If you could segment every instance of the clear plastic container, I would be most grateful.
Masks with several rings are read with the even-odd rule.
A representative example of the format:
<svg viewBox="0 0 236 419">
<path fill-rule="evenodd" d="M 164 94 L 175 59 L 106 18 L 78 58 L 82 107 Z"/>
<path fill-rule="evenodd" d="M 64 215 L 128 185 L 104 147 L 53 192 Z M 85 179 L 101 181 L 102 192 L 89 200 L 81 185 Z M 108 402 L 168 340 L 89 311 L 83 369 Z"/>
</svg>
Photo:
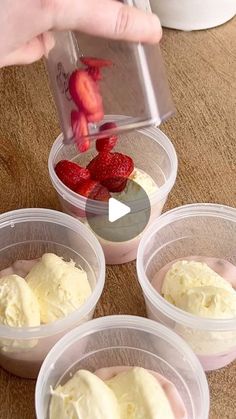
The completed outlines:
<svg viewBox="0 0 236 419">
<path fill-rule="evenodd" d="M 216 204 L 193 204 L 177 208 L 162 215 L 145 233 L 140 243 L 137 258 L 137 272 L 140 284 L 145 298 L 148 317 L 162 323 L 183 337 L 193 349 L 201 362 L 205 370 L 214 370 L 224 366 L 236 359 L 236 319 L 211 319 L 196 316 L 179 309 L 164 299 L 152 285 L 155 276 L 163 267 L 175 260 L 198 255 L 202 258 L 215 258 L 228 261 L 236 266 L 236 209 Z M 159 291 L 163 284 L 158 284 Z"/>
<path fill-rule="evenodd" d="M 126 115 L 117 122 L 117 128 L 99 132 L 99 125 L 95 122 L 89 122 L 89 135 L 91 139 L 112 134 L 119 134 L 125 131 L 153 125 L 159 125 L 174 113 L 174 109 L 159 45 L 140 44 L 113 40 L 89 36 L 83 33 L 55 32 L 54 37 L 55 45 L 48 55 L 47 66 L 61 125 L 65 143 L 71 143 L 74 139 L 71 123 L 71 111 L 77 109 L 69 91 L 69 79 L 72 72 L 79 68 L 86 68 L 81 61 L 81 57 L 95 57 L 112 61 L 113 65 L 102 70 L 103 79 L 99 81 L 99 88 L 103 101 L 104 114 L 118 115 L 122 109 L 122 114 Z M 149 11 L 149 2 L 137 0 L 122 0 L 125 4 Z M 77 110 L 83 110 L 80 105 Z M 117 86 L 120 87 L 117 93 Z"/>
<path fill-rule="evenodd" d="M 47 252 L 51 252 L 68 260 L 72 259 L 86 271 L 93 292 L 85 304 L 71 314 L 50 324 L 37 327 L 14 328 L 0 325 L 0 364 L 3 368 L 16 375 L 28 378 L 35 378 L 45 357 L 54 344 L 67 332 L 82 323 L 92 318 L 97 303 L 103 290 L 105 278 L 105 262 L 103 253 L 100 245 L 90 230 L 77 220 L 60 212 L 46 209 L 21 209 L 0 215 L 0 270 L 7 268 L 18 260 L 34 259 L 40 257 Z"/>
<path fill-rule="evenodd" d="M 149 204 L 151 208 L 150 223 L 160 215 L 170 192 L 175 182 L 177 173 L 177 158 L 175 150 L 169 139 L 158 128 L 151 128 L 143 130 L 130 132 L 126 134 L 121 135 L 114 151 L 122 152 L 133 158 L 135 167 L 142 170 L 151 176 L 156 183 L 158 188 L 157 191 L 150 196 L 150 203 L 146 202 L 144 205 Z M 88 205 L 86 198 L 70 190 L 60 181 L 55 172 L 54 167 L 60 160 L 65 159 L 71 160 L 76 162 L 85 167 L 96 154 L 95 146 L 86 153 L 79 154 L 74 145 L 64 145 L 62 135 L 60 135 L 54 143 L 49 156 L 49 172 L 52 183 L 58 194 L 63 211 L 78 218 L 82 221 L 86 222 L 86 212 L 95 216 L 99 217 L 104 210 L 104 203 L 90 200 L 92 204 Z M 98 237 L 103 249 L 107 264 L 120 264 L 135 260 L 138 246 L 142 233 L 136 237 L 129 241 L 111 242 Z M 124 225 L 119 228 L 118 234 L 122 234 L 122 230 L 128 228 Z M 118 121 L 122 116 L 114 116 L 113 120 Z M 111 222 L 110 230 L 114 228 Z M 136 226 L 129 225 L 130 229 Z"/>
<path fill-rule="evenodd" d="M 50 401 L 50 388 L 65 382 L 79 369 L 87 369 L 93 372 L 100 368 L 118 366 L 138 366 L 158 372 L 172 382 L 176 387 L 185 405 L 188 419 L 207 419 L 209 410 L 209 392 L 206 378 L 199 362 L 186 343 L 171 331 L 163 326 L 144 318 L 133 316 L 108 316 L 93 320 L 69 333 L 53 348 L 45 360 L 38 377 L 35 398 L 37 419 L 48 419 L 48 409 Z"/>
</svg>

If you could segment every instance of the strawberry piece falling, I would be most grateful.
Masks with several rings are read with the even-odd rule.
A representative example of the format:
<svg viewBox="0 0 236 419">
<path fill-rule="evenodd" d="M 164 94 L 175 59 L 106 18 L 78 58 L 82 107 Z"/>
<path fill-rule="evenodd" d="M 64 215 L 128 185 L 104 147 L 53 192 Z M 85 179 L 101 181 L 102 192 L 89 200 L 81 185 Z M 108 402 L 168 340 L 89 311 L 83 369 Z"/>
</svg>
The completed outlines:
<svg viewBox="0 0 236 419">
<path fill-rule="evenodd" d="M 81 195 L 90 198 L 88 199 L 92 199 L 100 201 L 108 201 L 111 196 L 107 188 L 102 185 L 97 181 L 91 179 L 80 183 L 77 187 L 75 191 L 76 192 Z"/>
<path fill-rule="evenodd" d="M 117 128 L 117 124 L 113 122 L 108 122 L 104 123 L 104 124 L 100 126 L 100 131 L 103 131 L 111 129 Z"/>
<path fill-rule="evenodd" d="M 86 116 L 83 112 L 79 112 L 74 110 L 71 113 L 71 123 L 73 134 L 74 135 L 76 144 L 80 152 L 84 152 L 88 150 L 90 145 L 90 143 L 88 137 L 87 137 L 89 133 L 88 128 L 88 124 Z"/>
<path fill-rule="evenodd" d="M 101 69 L 98 67 L 88 67 L 87 72 L 88 70 L 88 74 L 92 77 L 95 82 L 102 80 L 102 76 Z"/>
<path fill-rule="evenodd" d="M 87 116 L 87 121 L 90 122 L 94 122 L 92 123 L 99 122 L 104 118 L 104 114 L 103 111 L 100 111 L 94 114 L 88 115 Z"/>
<path fill-rule="evenodd" d="M 99 112 L 103 112 L 103 107 L 102 98 L 99 91 L 98 87 L 96 83 L 86 70 L 75 70 L 71 75 L 69 81 L 69 90 L 72 98 L 81 111 L 84 111 L 85 114 L 95 114 Z"/>
<path fill-rule="evenodd" d="M 96 57 L 80 57 L 81 62 L 85 65 L 89 67 L 95 67 L 99 68 L 106 67 L 111 67 L 113 64 L 111 60 L 95 58 Z"/>
<path fill-rule="evenodd" d="M 96 141 L 96 148 L 98 152 L 109 151 L 111 151 L 115 146 L 118 140 L 118 137 L 116 136 L 109 136 L 111 137 L 101 138 Z M 117 126 L 115 123 L 111 122 L 107 122 L 100 127 L 100 131 L 104 131 L 110 129 L 116 128 Z"/>
<path fill-rule="evenodd" d="M 120 153 L 101 152 L 89 163 L 87 167 L 90 172 L 92 179 L 99 181 L 104 186 L 111 192 L 120 192 L 125 188 L 127 179 L 134 170 L 134 165 L 133 161 L 130 157 Z"/>
<path fill-rule="evenodd" d="M 86 181 L 90 179 L 90 173 L 87 169 L 82 167 L 75 163 L 68 160 L 62 160 L 57 163 L 57 164 L 55 168 L 55 171 L 59 179 L 70 189 L 74 191 L 77 187 L 80 182 L 82 181 Z"/>
</svg>

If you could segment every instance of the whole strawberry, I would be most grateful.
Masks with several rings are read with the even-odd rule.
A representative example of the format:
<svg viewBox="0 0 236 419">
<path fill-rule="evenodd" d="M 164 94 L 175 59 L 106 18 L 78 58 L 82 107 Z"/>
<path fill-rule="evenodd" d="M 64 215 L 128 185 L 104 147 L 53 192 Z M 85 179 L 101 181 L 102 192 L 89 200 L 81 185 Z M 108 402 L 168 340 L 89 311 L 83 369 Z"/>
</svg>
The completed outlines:
<svg viewBox="0 0 236 419">
<path fill-rule="evenodd" d="M 82 167 L 75 163 L 68 160 L 60 160 L 55 167 L 55 171 L 59 179 L 70 189 L 74 191 L 80 182 L 83 181 L 90 179 L 90 173 L 87 168 Z"/>
<path fill-rule="evenodd" d="M 117 152 L 113 153 L 109 152 L 101 152 L 91 161 L 87 167 L 91 175 L 91 178 L 100 182 L 104 186 L 111 192 L 121 192 L 125 188 L 127 180 L 133 171 L 134 169 L 134 164 L 132 158 L 126 155 Z"/>
</svg>

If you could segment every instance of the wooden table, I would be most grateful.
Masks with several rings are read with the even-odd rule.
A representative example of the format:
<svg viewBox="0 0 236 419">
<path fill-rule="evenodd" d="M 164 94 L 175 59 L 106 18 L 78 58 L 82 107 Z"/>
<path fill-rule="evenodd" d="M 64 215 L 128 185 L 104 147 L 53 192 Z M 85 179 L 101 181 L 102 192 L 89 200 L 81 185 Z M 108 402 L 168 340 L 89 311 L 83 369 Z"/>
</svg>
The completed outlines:
<svg viewBox="0 0 236 419">
<path fill-rule="evenodd" d="M 236 54 L 235 44 L 236 18 L 223 26 L 209 31 L 186 33 L 169 30 L 165 30 L 162 47 L 169 74 L 169 78 L 174 98 L 178 111 L 176 117 L 166 123 L 162 128 L 172 140 L 179 156 L 179 171 L 177 181 L 165 209 L 169 209 L 183 204 L 194 202 L 218 202 L 236 207 L 236 167 L 235 163 L 236 149 Z M 43 62 L 29 66 L 4 69 L 0 71 L 0 90 L 1 94 L 0 109 L 0 183 L 1 187 L 0 204 L 1 212 L 24 207 L 45 207 L 59 209 L 59 204 L 48 177 L 47 164 L 48 154 L 53 141 L 60 131 L 54 104 L 50 93 Z M 145 316 L 144 302 L 136 280 L 135 262 L 122 266 L 108 267 L 105 288 L 96 316 L 121 313 Z M 0 375 L 0 418 L 9 419 L 31 419 L 35 417 L 34 408 L 34 381 L 16 378 L 1 370 Z M 236 415 L 236 362 L 226 368 L 208 374 L 211 396 L 211 419 L 234 419 Z"/>
</svg>

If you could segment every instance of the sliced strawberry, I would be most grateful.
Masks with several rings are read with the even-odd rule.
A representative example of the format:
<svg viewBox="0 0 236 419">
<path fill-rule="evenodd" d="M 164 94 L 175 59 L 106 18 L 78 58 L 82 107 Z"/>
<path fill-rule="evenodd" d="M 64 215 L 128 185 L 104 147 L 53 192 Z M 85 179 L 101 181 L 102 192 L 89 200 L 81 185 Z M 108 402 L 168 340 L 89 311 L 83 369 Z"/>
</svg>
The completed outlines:
<svg viewBox="0 0 236 419">
<path fill-rule="evenodd" d="M 96 140 L 96 148 L 98 152 L 108 152 L 112 150 L 115 146 L 117 142 L 118 138 L 116 136 L 112 136 L 112 137 L 103 138 L 99 139 Z"/>
<path fill-rule="evenodd" d="M 96 148 L 98 152 L 109 151 L 111 151 L 115 146 L 118 140 L 118 137 L 116 136 L 109 136 L 111 137 L 102 138 L 97 140 L 96 143 Z M 104 131 L 110 129 L 116 128 L 117 126 L 115 123 L 111 122 L 106 122 L 108 123 L 104 123 L 100 128 L 100 131 Z"/>
<path fill-rule="evenodd" d="M 85 65 L 89 67 L 99 67 L 97 68 L 106 67 L 111 67 L 113 64 L 111 60 L 95 58 L 96 57 L 80 57 L 81 62 Z"/>
<path fill-rule="evenodd" d="M 126 185 L 126 181 L 134 169 L 134 165 L 133 161 L 130 157 L 120 153 L 101 152 L 91 161 L 87 167 L 90 172 L 92 179 L 99 181 L 102 185 L 107 187 L 110 192 L 119 192 L 123 190 Z"/>
<path fill-rule="evenodd" d="M 111 196 L 107 188 L 103 186 L 97 181 L 91 180 L 91 179 L 80 183 L 77 187 L 75 191 L 76 192 L 81 195 L 90 198 L 88 199 L 92 199 L 100 201 L 108 201 Z"/>
<path fill-rule="evenodd" d="M 94 114 L 88 115 L 87 114 L 87 118 L 88 122 L 99 122 L 103 120 L 104 116 L 104 115 L 103 111 L 100 111 Z"/>
<path fill-rule="evenodd" d="M 71 74 L 69 81 L 69 90 L 73 100 L 79 108 L 87 114 L 95 114 L 102 111 L 103 113 L 103 107 L 102 98 L 96 83 L 86 70 L 77 70 Z"/>
<path fill-rule="evenodd" d="M 113 122 L 108 122 L 104 123 L 104 124 L 100 126 L 100 131 L 103 131 L 111 129 L 117 128 L 117 124 Z"/>
<path fill-rule="evenodd" d="M 74 135 L 76 144 L 80 152 L 84 152 L 88 150 L 90 145 L 89 138 L 87 137 L 89 133 L 88 129 L 88 125 L 86 116 L 83 112 L 79 112 L 74 110 L 72 110 L 71 115 L 71 123 L 73 134 Z"/>
<path fill-rule="evenodd" d="M 88 67 L 87 72 L 88 70 L 89 75 L 92 77 L 95 82 L 102 80 L 102 76 L 101 69 L 98 67 Z"/>
<path fill-rule="evenodd" d="M 78 185 L 81 181 L 84 181 L 90 179 L 90 173 L 87 169 L 82 167 L 75 163 L 68 160 L 62 160 L 57 163 L 57 164 L 55 168 L 55 171 L 58 177 L 66 186 L 72 190 L 75 190 Z"/>
</svg>

